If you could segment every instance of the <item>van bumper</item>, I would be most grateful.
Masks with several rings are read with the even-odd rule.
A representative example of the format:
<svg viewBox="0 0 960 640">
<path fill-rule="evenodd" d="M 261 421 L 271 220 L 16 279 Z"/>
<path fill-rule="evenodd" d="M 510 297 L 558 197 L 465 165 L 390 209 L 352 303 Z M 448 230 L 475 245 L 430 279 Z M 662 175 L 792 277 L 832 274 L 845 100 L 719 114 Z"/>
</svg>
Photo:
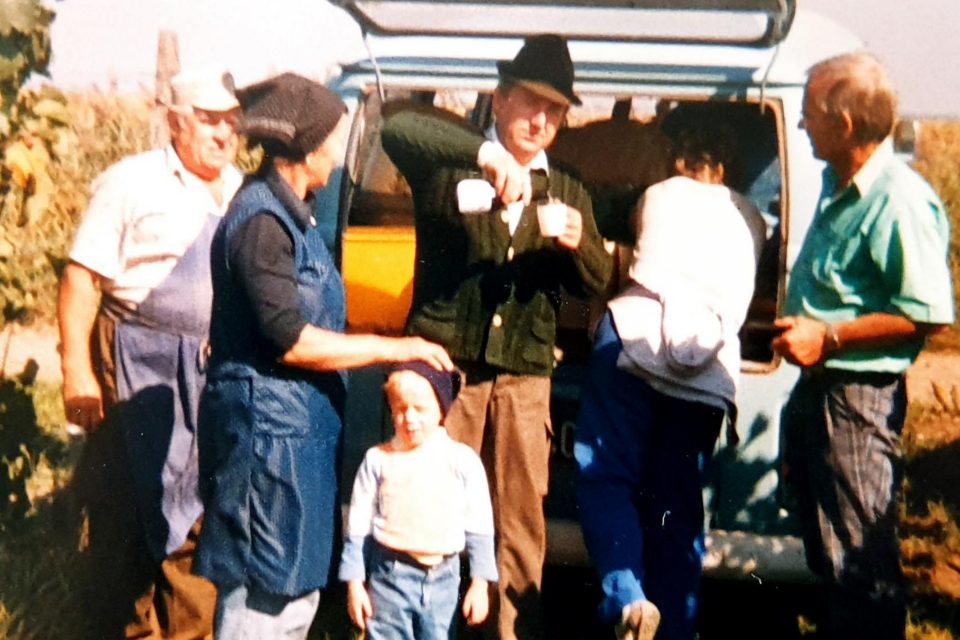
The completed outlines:
<svg viewBox="0 0 960 640">
<path fill-rule="evenodd" d="M 779 583 L 814 583 L 817 579 L 807 567 L 801 538 L 790 535 L 761 535 L 747 532 L 716 529 L 709 532 L 706 539 L 707 551 L 703 562 L 704 574 L 712 578 L 728 580 L 749 580 L 759 582 L 769 581 Z M 554 519 L 549 521 L 547 529 L 547 564 L 576 567 L 587 567 L 591 566 L 579 525 L 575 521 Z"/>
</svg>

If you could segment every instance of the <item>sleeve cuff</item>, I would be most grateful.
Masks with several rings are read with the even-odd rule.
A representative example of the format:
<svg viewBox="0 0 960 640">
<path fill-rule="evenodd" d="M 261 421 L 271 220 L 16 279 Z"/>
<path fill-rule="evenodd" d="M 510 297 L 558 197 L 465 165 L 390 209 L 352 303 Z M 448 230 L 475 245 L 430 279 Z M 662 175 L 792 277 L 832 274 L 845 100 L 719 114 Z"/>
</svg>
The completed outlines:
<svg viewBox="0 0 960 640">
<path fill-rule="evenodd" d="M 356 581 L 366 581 L 366 576 L 364 552 L 370 536 L 350 536 L 345 539 L 341 557 L 341 561 L 338 573 L 339 580 L 345 582 Z"/>
<path fill-rule="evenodd" d="M 490 535 L 484 535 L 467 532 L 465 546 L 469 562 L 470 576 L 474 578 L 481 578 L 491 582 L 498 582 L 498 576 L 494 547 L 494 537 Z"/>
<path fill-rule="evenodd" d="M 497 146 L 494 142 L 486 141 L 481 144 L 477 154 L 477 163 L 478 167 L 482 167 L 486 165 L 493 156 L 498 152 Z"/>
<path fill-rule="evenodd" d="M 914 322 L 920 323 L 950 325 L 955 321 L 952 305 L 944 305 L 938 306 L 911 299 L 898 298 L 891 301 L 892 313 L 902 314 Z M 942 294 L 941 298 L 952 302 L 952 298 Z"/>
</svg>

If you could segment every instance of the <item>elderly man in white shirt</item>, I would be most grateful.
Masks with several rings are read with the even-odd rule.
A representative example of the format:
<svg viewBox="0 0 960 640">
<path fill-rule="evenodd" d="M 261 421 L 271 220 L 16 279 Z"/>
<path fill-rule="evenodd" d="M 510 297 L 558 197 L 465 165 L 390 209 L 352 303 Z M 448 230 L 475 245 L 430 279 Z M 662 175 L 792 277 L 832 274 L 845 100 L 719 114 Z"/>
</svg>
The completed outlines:
<svg viewBox="0 0 960 640">
<path fill-rule="evenodd" d="M 63 396 L 67 419 L 90 434 L 77 475 L 89 517 L 88 555 L 91 571 L 93 621 L 102 637 L 204 638 L 211 634 L 215 592 L 212 584 L 190 572 L 202 511 L 198 488 L 196 421 L 199 397 L 204 381 L 204 358 L 212 298 L 209 258 L 211 236 L 242 179 L 232 164 L 239 143 L 235 129 L 240 112 L 229 74 L 206 69 L 180 73 L 173 81 L 173 98 L 169 110 L 172 145 L 121 160 L 95 180 L 90 205 L 80 225 L 61 284 L 58 314 L 62 344 Z"/>
</svg>

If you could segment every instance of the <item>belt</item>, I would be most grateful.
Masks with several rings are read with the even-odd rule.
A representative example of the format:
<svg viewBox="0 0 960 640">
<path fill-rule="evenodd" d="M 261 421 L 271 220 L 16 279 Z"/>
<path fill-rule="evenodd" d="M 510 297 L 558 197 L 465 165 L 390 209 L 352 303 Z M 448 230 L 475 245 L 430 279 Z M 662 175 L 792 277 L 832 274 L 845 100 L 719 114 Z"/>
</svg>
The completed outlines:
<svg viewBox="0 0 960 640">
<path fill-rule="evenodd" d="M 110 296 L 105 295 L 101 297 L 100 312 L 113 321 L 139 325 L 148 329 L 175 336 L 191 336 L 202 340 L 208 337 L 208 331 L 200 332 L 193 328 L 181 327 L 160 321 L 140 313 L 133 307 Z"/>
<path fill-rule="evenodd" d="M 454 553 L 442 555 L 440 561 L 435 564 L 425 564 L 421 562 L 414 556 L 407 552 L 395 550 L 387 547 L 374 540 L 376 551 L 382 556 L 424 571 L 434 570 L 457 557 L 459 553 Z"/>
<path fill-rule="evenodd" d="M 815 366 L 801 369 L 801 377 L 806 380 L 814 381 L 829 384 L 858 383 L 879 386 L 886 386 L 903 379 L 905 375 L 904 373 L 869 371 L 859 371 L 820 366 Z"/>
<path fill-rule="evenodd" d="M 200 340 L 196 361 L 197 370 L 202 373 L 206 371 L 209 362 L 211 350 L 207 333 L 200 334 L 194 331 L 182 331 L 175 327 L 165 326 L 146 316 L 141 315 L 122 302 L 110 296 L 101 296 L 100 312 L 114 324 L 124 323 L 136 325 L 154 331 L 177 337 L 188 336 Z"/>
</svg>

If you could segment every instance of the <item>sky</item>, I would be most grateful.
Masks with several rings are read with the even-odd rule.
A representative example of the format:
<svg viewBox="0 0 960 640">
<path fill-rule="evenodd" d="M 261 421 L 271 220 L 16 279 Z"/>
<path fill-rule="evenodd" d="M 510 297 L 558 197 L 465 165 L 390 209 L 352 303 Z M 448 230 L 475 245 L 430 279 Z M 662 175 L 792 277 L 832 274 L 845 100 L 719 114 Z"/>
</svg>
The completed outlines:
<svg viewBox="0 0 960 640">
<path fill-rule="evenodd" d="M 140 86 L 152 88 L 155 74 L 158 35 L 161 29 L 177 32 L 181 66 L 221 66 L 232 71 L 239 86 L 282 71 L 292 70 L 314 77 L 322 77 L 329 66 L 341 60 L 355 59 L 365 52 L 357 26 L 344 12 L 321 0 L 151 0 L 143 3 L 125 0 L 44 0 L 57 14 L 52 27 L 53 56 L 50 71 L 54 84 L 71 89 L 96 85 L 104 88 L 114 84 L 124 89 Z"/>
<path fill-rule="evenodd" d="M 44 0 L 57 12 L 52 31 L 54 53 L 50 71 L 55 85 L 71 89 L 117 86 L 124 89 L 153 86 L 158 32 L 170 28 L 178 34 L 181 61 L 184 66 L 221 65 L 233 72 L 240 86 L 284 70 L 291 70 L 322 79 L 332 64 L 357 58 L 365 54 L 358 28 L 346 14 L 323 0 L 154 0 L 145 3 L 126 0 Z M 887 65 L 900 92 L 902 111 L 907 114 L 960 116 L 960 0 L 797 0 L 801 8 L 811 9 L 832 18 L 859 35 Z"/>
<path fill-rule="evenodd" d="M 864 40 L 866 48 L 876 53 L 888 68 L 900 95 L 901 112 L 908 114 L 960 117 L 960 0 L 798 0 L 798 6 L 821 13 L 851 30 Z"/>
</svg>

